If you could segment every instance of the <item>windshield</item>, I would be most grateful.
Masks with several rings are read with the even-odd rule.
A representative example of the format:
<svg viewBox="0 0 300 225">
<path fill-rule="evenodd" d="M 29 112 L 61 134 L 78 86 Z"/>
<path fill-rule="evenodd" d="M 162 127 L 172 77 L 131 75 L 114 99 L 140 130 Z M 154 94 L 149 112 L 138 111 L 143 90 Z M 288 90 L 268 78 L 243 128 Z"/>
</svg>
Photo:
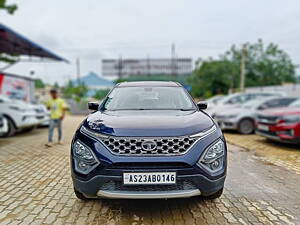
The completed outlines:
<svg viewBox="0 0 300 225">
<path fill-rule="evenodd" d="M 223 98 L 224 100 L 224 96 L 215 96 L 213 97 L 212 97 L 206 100 L 206 102 L 216 104 L 222 101 Z"/>
<path fill-rule="evenodd" d="M 218 103 L 225 104 L 233 104 L 238 103 L 238 101 L 240 97 L 238 94 L 231 94 L 227 96 L 226 96 L 221 99 L 220 100 Z"/>
<path fill-rule="evenodd" d="M 291 107 L 300 107 L 300 99 L 297 100 L 290 104 Z"/>
<path fill-rule="evenodd" d="M 120 87 L 113 90 L 108 97 L 104 105 L 104 110 L 195 110 L 195 106 L 190 98 L 183 88 L 179 87 Z"/>
</svg>

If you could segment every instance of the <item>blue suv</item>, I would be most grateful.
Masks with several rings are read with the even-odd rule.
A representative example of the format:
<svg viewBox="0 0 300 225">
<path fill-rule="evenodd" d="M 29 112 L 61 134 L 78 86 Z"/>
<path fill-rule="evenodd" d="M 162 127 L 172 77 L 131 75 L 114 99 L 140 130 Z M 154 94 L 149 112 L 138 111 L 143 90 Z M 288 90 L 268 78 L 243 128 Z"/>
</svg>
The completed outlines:
<svg viewBox="0 0 300 225">
<path fill-rule="evenodd" d="M 173 82 L 146 82 L 126 82 L 118 84 L 108 95 L 101 104 L 95 103 L 89 103 L 89 109 L 94 111 L 81 124 L 75 134 L 71 146 L 71 167 L 75 194 L 80 199 L 85 200 L 91 198 L 141 199 L 160 198 L 181 198 L 201 195 L 208 199 L 213 199 L 221 196 L 226 175 L 227 159 L 227 151 L 225 139 L 217 124 L 203 111 L 208 105 L 203 102 L 195 104 L 189 94 L 180 84 Z"/>
</svg>

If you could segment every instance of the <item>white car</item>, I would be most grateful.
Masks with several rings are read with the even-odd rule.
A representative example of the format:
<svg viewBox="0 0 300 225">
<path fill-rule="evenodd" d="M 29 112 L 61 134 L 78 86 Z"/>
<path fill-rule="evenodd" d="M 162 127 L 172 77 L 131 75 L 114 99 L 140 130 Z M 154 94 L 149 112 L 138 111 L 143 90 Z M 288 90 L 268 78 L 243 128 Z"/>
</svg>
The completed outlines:
<svg viewBox="0 0 300 225">
<path fill-rule="evenodd" d="M 255 121 L 257 113 L 263 110 L 281 107 L 287 107 L 298 99 L 295 97 L 268 97 L 270 98 L 265 98 L 252 100 L 240 106 L 224 110 L 219 112 L 215 114 L 215 120 L 219 125 L 222 130 L 236 130 L 242 134 L 250 134 L 254 132 L 255 128 Z"/>
<path fill-rule="evenodd" d="M 49 111 L 44 104 L 34 103 L 33 104 L 29 104 L 29 105 L 36 113 L 36 117 L 39 121 L 39 126 L 40 126 L 44 127 L 49 126 L 50 118 L 50 113 Z"/>
<path fill-rule="evenodd" d="M 1 95 L 0 96 L 0 113 L 4 116 L 7 121 L 7 124 L 8 128 L 4 136 L 10 136 L 14 135 L 17 131 L 24 129 L 30 129 L 36 127 L 41 122 L 37 119 L 37 115 L 35 111 L 31 105 L 25 102 L 18 100 L 12 100 L 5 96 Z"/>
<path fill-rule="evenodd" d="M 215 104 L 211 105 L 212 106 L 208 105 L 208 107 L 206 111 L 212 118 L 214 118 L 216 113 L 221 112 L 228 109 L 229 108 L 237 107 L 251 100 L 253 100 L 259 98 L 264 98 L 274 96 L 281 97 L 283 93 L 271 93 L 259 92 L 257 93 L 237 93 L 228 95 L 223 98 Z"/>
</svg>

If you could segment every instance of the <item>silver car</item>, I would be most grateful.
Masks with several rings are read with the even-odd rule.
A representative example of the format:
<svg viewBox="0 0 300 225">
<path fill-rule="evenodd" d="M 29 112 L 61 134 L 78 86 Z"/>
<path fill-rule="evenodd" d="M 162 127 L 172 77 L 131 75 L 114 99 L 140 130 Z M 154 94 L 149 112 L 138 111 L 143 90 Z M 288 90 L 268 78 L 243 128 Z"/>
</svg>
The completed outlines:
<svg viewBox="0 0 300 225">
<path fill-rule="evenodd" d="M 219 125 L 222 130 L 236 130 L 242 134 L 250 134 L 254 132 L 255 128 L 255 117 L 258 112 L 262 110 L 274 108 L 287 106 L 298 99 L 294 97 L 270 97 L 268 98 L 258 99 L 249 101 L 241 106 L 237 106 L 232 108 L 223 109 L 222 111 L 216 112 L 214 119 Z"/>
<path fill-rule="evenodd" d="M 229 109 L 229 108 L 238 107 L 243 104 L 244 104 L 249 101 L 256 99 L 266 98 L 273 97 L 283 97 L 283 93 L 273 93 L 259 92 L 255 92 L 253 93 L 238 93 L 232 94 L 225 96 L 217 102 L 213 104 L 208 104 L 208 107 L 206 111 L 212 118 L 214 118 L 216 113 Z"/>
</svg>

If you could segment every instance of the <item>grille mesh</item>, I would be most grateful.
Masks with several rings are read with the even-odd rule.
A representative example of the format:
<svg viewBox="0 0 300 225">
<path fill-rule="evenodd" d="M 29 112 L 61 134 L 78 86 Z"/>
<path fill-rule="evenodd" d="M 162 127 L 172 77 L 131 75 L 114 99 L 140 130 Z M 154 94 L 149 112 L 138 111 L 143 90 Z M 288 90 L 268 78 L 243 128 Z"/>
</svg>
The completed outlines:
<svg viewBox="0 0 300 225">
<path fill-rule="evenodd" d="M 189 149 L 195 142 L 198 138 L 193 138 L 186 136 L 187 137 L 157 138 L 139 138 L 141 139 L 127 137 L 125 138 L 119 138 L 111 137 L 101 140 L 111 152 L 115 154 L 122 155 L 180 155 L 186 153 Z M 156 145 L 155 149 L 149 150 L 142 147 L 142 146 L 145 141 L 153 141 Z"/>
<path fill-rule="evenodd" d="M 263 123 L 272 124 L 276 123 L 276 122 L 278 118 L 278 116 L 261 115 L 258 115 L 257 118 L 259 122 Z"/>
<path fill-rule="evenodd" d="M 178 180 L 176 184 L 168 185 L 123 185 L 122 182 L 118 181 L 110 181 L 103 184 L 100 188 L 101 190 L 110 191 L 166 191 L 185 190 L 190 190 L 197 189 L 193 182 L 186 180 L 182 181 Z"/>
</svg>

